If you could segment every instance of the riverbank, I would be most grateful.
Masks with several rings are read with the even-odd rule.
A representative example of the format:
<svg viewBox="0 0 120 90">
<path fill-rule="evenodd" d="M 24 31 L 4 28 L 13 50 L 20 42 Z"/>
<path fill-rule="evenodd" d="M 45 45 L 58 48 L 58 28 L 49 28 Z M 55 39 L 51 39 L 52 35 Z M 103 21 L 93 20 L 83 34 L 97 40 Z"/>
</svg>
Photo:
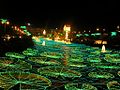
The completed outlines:
<svg viewBox="0 0 120 90">
<path fill-rule="evenodd" d="M 21 52 L 27 48 L 30 47 L 34 46 L 34 42 L 33 42 L 31 37 L 24 37 L 22 38 L 13 38 L 8 41 L 3 41 L 5 40 L 1 38 L 0 41 L 0 56 L 4 56 L 6 52 Z"/>
</svg>

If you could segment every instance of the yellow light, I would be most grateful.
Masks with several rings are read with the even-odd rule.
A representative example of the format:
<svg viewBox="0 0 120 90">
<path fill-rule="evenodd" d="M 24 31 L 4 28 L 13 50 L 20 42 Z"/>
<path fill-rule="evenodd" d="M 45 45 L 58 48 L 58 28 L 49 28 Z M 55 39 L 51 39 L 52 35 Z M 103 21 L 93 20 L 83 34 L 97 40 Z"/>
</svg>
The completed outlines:
<svg viewBox="0 0 120 90">
<path fill-rule="evenodd" d="M 11 23 L 8 21 L 5 23 L 8 25 Z"/>
<path fill-rule="evenodd" d="M 46 31 L 44 29 L 43 34 L 44 35 L 46 35 Z"/>
</svg>

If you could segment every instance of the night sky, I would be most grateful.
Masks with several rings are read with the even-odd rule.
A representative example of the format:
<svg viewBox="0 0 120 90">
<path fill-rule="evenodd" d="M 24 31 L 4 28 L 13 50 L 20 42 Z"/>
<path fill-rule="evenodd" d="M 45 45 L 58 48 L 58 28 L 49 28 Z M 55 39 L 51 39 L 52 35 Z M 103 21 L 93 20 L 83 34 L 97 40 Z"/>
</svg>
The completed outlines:
<svg viewBox="0 0 120 90">
<path fill-rule="evenodd" d="M 120 24 L 120 17 L 119 10 L 120 12 L 119 3 L 118 4 L 117 0 L 74 0 L 70 1 L 54 0 L 49 0 L 37 1 L 33 0 L 29 1 L 24 0 L 16 0 L 16 2 L 14 1 L 8 0 L 10 1 L 0 1 L 0 17 L 3 18 L 9 18 L 12 22 L 19 23 L 24 23 L 22 24 L 29 22 L 35 26 L 41 26 L 56 27 L 61 25 L 65 23 L 72 24 L 78 27 L 81 27 L 81 25 L 85 25 L 87 26 L 91 25 L 95 26 L 100 25 L 107 26 L 116 25 Z"/>
</svg>

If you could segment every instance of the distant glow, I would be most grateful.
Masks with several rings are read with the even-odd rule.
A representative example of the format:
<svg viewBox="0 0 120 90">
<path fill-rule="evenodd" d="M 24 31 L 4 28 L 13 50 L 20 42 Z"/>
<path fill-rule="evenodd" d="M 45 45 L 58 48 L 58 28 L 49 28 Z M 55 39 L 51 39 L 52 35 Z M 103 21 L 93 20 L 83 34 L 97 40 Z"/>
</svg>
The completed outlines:
<svg viewBox="0 0 120 90">
<path fill-rule="evenodd" d="M 63 31 L 67 31 L 65 32 L 70 31 L 71 28 L 70 25 L 64 25 L 63 29 L 65 30 Z"/>
<path fill-rule="evenodd" d="M 101 44 L 102 42 L 102 40 L 95 40 L 94 44 Z"/>
<path fill-rule="evenodd" d="M 102 44 L 107 44 L 107 41 L 102 41 Z"/>
<path fill-rule="evenodd" d="M 95 29 L 98 31 L 99 31 L 99 28 Z"/>
<path fill-rule="evenodd" d="M 28 23 L 26 24 L 29 26 L 32 24 Z"/>
</svg>

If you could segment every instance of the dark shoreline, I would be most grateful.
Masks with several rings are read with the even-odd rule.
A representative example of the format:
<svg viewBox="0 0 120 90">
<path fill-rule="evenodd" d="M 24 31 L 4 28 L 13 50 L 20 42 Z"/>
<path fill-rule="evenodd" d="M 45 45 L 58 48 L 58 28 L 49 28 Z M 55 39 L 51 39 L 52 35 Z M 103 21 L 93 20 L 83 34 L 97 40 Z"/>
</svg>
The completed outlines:
<svg viewBox="0 0 120 90">
<path fill-rule="evenodd" d="M 34 42 L 33 42 L 31 37 L 26 37 L 24 38 L 14 38 L 10 40 L 5 42 L 5 40 L 4 42 L 2 38 L 1 37 L 0 44 L 0 56 L 5 56 L 5 53 L 8 52 L 21 52 L 26 49 L 30 47 L 33 47 L 34 46 Z"/>
</svg>

